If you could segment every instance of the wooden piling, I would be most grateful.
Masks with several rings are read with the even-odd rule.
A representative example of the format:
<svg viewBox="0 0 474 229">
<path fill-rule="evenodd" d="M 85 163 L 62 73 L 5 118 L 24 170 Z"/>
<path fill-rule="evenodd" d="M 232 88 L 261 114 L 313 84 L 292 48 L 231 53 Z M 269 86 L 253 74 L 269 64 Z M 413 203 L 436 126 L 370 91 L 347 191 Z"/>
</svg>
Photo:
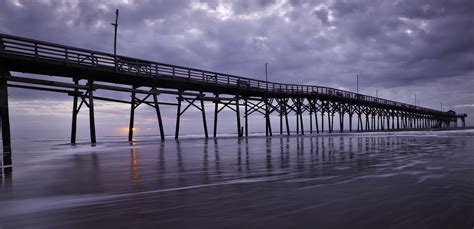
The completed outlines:
<svg viewBox="0 0 474 229">
<path fill-rule="evenodd" d="M 280 110 L 279 114 L 280 118 L 279 116 L 280 126 L 280 135 L 283 135 L 283 99 L 279 99 L 278 101 L 279 103 L 279 108 L 280 108 L 279 112 Z"/>
<path fill-rule="evenodd" d="M 244 100 L 245 106 L 244 114 L 245 112 L 244 116 L 245 120 L 244 119 L 245 123 L 245 136 L 248 137 L 248 100 L 246 97 Z"/>
<path fill-rule="evenodd" d="M 236 115 L 237 123 L 236 121 L 237 127 L 237 131 L 238 137 L 241 137 L 242 135 L 241 131 L 240 114 L 239 100 L 239 96 L 237 95 L 235 96 L 236 102 L 235 100 L 236 106 Z"/>
<path fill-rule="evenodd" d="M 284 101 L 285 101 L 284 107 L 285 121 L 286 130 L 288 137 L 290 134 L 290 130 L 288 117 L 287 102 L 288 100 L 285 99 Z"/>
<path fill-rule="evenodd" d="M 182 96 L 183 95 L 179 94 L 177 100 L 178 104 L 177 109 L 176 121 L 175 134 L 175 140 L 177 140 L 179 136 L 180 120 L 181 114 L 181 110 Z"/>
<path fill-rule="evenodd" d="M 165 140 L 165 136 L 164 132 L 163 125 L 160 108 L 159 105 L 157 96 L 155 92 L 156 90 L 156 88 L 153 88 L 153 99 L 156 113 L 158 122 L 158 125 L 160 133 L 161 140 Z"/>
<path fill-rule="evenodd" d="M 219 98 L 219 94 L 215 94 L 215 99 L 214 104 L 215 102 L 214 116 L 214 120 L 213 133 L 213 137 L 216 138 L 217 134 L 217 128 L 218 112 L 219 112 L 218 109 Z"/>
<path fill-rule="evenodd" d="M 206 140 L 208 137 L 208 132 L 206 116 L 205 112 L 205 108 L 204 104 L 203 95 L 201 91 L 200 99 L 201 109 L 203 125 L 205 136 Z"/>
<path fill-rule="evenodd" d="M 135 92 L 132 92 L 131 95 L 131 100 L 130 115 L 129 128 L 128 141 L 131 142 L 133 141 L 134 123 L 135 106 Z"/>
<path fill-rule="evenodd" d="M 93 81 L 91 80 L 88 81 L 89 93 L 89 116 L 90 132 L 91 144 L 95 144 L 96 142 L 95 120 L 94 113 L 94 106 L 93 85 Z"/>
<path fill-rule="evenodd" d="M 324 111 L 321 111 L 321 132 L 324 132 Z"/>
<path fill-rule="evenodd" d="M 316 109 L 315 108 L 314 119 L 315 119 L 316 133 L 319 134 L 319 127 L 317 115 Z"/>
<path fill-rule="evenodd" d="M 74 89 L 73 102 L 72 117 L 71 130 L 71 137 L 70 141 L 72 145 L 76 144 L 77 126 L 78 102 L 79 91 L 78 88 L 76 88 Z M 74 80 L 75 85 L 78 85 L 79 80 L 75 79 Z"/>
<path fill-rule="evenodd" d="M 352 123 L 353 115 L 351 112 L 349 115 L 349 132 L 352 132 Z"/>
<path fill-rule="evenodd" d="M 340 119 L 340 133 L 342 133 L 344 129 L 344 113 L 342 112 L 339 113 Z"/>
<path fill-rule="evenodd" d="M 8 173 L 12 172 L 12 157 L 11 142 L 10 127 L 9 116 L 8 95 L 7 80 L 2 77 L 0 80 L 0 108 L 1 122 L 2 132 L 3 154 L 3 163 L 1 166 L 4 172 Z M 0 74 L 3 76 L 8 76 L 9 75 L 8 71 Z"/>
</svg>

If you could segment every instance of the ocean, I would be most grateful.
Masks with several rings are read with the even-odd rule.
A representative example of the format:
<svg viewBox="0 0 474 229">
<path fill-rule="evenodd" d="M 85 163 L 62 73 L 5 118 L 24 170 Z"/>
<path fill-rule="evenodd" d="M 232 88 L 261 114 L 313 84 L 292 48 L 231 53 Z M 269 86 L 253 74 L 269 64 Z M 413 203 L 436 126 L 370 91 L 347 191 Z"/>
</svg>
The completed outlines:
<svg viewBox="0 0 474 229">
<path fill-rule="evenodd" d="M 0 206 L 0 228 L 253 228 L 474 228 L 474 130 L 470 130 L 358 133 L 266 137 L 258 135 L 240 139 L 231 136 L 214 139 L 204 139 L 198 136 L 186 136 L 178 141 L 171 139 L 161 142 L 157 136 L 137 136 L 134 145 L 129 144 L 124 137 L 102 137 L 94 148 L 84 139 L 76 146 L 67 145 L 68 139 L 13 139 L 14 169 L 11 175 L 1 175 Z"/>
</svg>

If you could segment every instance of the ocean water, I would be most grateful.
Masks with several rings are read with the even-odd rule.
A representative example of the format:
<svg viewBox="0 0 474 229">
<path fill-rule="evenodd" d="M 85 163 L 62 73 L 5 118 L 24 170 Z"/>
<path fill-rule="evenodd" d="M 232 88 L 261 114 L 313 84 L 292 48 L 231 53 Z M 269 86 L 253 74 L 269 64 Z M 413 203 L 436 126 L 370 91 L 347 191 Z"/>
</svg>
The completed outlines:
<svg viewBox="0 0 474 229">
<path fill-rule="evenodd" d="M 132 146 L 124 138 L 114 137 L 102 138 L 95 148 L 85 143 L 73 147 L 67 144 L 67 139 L 17 139 L 13 142 L 14 156 L 14 170 L 11 176 L 2 175 L 0 195 L 0 228 L 267 228 L 474 228 L 474 130 L 446 131 L 338 134 L 311 136 L 271 137 L 255 136 L 244 139 L 229 137 L 208 140 L 197 137 L 188 137 L 178 141 L 169 139 L 162 143 L 153 136 L 138 137 Z"/>
</svg>

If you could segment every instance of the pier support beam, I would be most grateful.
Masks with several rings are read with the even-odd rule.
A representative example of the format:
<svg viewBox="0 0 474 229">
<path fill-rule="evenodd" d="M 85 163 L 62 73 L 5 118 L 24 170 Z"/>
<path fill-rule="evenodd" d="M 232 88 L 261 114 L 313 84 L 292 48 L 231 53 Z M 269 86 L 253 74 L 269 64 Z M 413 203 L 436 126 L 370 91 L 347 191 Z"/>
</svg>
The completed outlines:
<svg viewBox="0 0 474 229">
<path fill-rule="evenodd" d="M 78 91 L 79 85 L 79 81 L 75 79 L 74 90 L 73 92 L 68 92 L 68 94 L 74 96 L 73 101 L 72 121 L 71 128 L 71 144 L 76 144 L 77 128 L 77 116 L 83 104 L 89 108 L 89 118 L 90 140 L 92 145 L 96 144 L 95 120 L 94 113 L 94 98 L 93 91 L 95 90 L 93 85 L 93 81 L 89 79 L 85 89 L 88 91 L 84 94 Z M 79 97 L 82 100 L 78 106 L 78 101 Z"/>
<path fill-rule="evenodd" d="M 391 115 L 392 121 L 392 130 L 396 129 L 395 128 L 395 119 L 394 115 Z"/>
<path fill-rule="evenodd" d="M 369 117 L 369 113 L 365 113 L 365 124 L 366 128 L 365 126 L 366 131 L 370 131 L 370 126 Z"/>
<path fill-rule="evenodd" d="M 321 132 L 324 132 L 324 111 L 321 111 Z"/>
<path fill-rule="evenodd" d="M 352 132 L 352 125 L 353 113 L 349 113 L 349 132 Z"/>
<path fill-rule="evenodd" d="M 358 123 L 357 130 L 358 132 L 363 131 L 363 127 L 361 113 L 356 114 L 358 115 Z"/>
<path fill-rule="evenodd" d="M 129 130 L 128 141 L 131 142 L 133 141 L 134 123 L 134 117 L 136 105 L 135 104 L 135 92 L 132 92 L 131 95 L 131 102 L 130 117 Z M 135 89 L 135 88 L 136 87 L 132 88 Z"/>
<path fill-rule="evenodd" d="M 313 104 L 314 116 L 316 131 L 317 134 L 319 134 L 319 129 L 318 118 L 316 106 L 316 101 L 314 101 Z"/>
<path fill-rule="evenodd" d="M 1 76 L 0 81 L 0 108 L 1 122 L 2 132 L 3 154 L 3 163 L 1 166 L 5 173 L 12 173 L 12 161 L 11 142 L 10 127 L 9 116 L 8 97 L 7 80 L 2 76 L 9 76 L 9 72 L 0 72 Z"/>
<path fill-rule="evenodd" d="M 390 116 L 386 115 L 385 118 L 386 118 L 387 130 L 390 130 Z"/>
<path fill-rule="evenodd" d="M 266 136 L 272 136 L 272 134 L 271 123 L 270 118 L 269 103 L 268 98 L 264 98 L 265 100 L 265 111 L 266 127 Z"/>
<path fill-rule="evenodd" d="M 206 140 L 209 137 L 208 134 L 207 122 L 206 117 L 204 102 L 203 98 L 204 96 L 202 92 L 200 92 L 200 100 L 201 110 L 203 125 L 205 136 Z M 238 124 L 240 127 L 240 116 L 238 116 Z"/>
<path fill-rule="evenodd" d="M 244 102 L 245 106 L 244 115 L 245 121 L 244 119 L 245 123 L 245 136 L 248 137 L 248 99 L 246 98 L 245 97 Z"/>
<path fill-rule="evenodd" d="M 283 135 L 283 114 L 284 116 L 283 109 L 283 99 L 279 99 L 277 100 L 279 103 L 279 113 L 280 129 L 280 135 Z"/>
<path fill-rule="evenodd" d="M 175 139 L 178 139 L 179 135 L 180 121 L 180 117 L 191 107 L 193 107 L 200 111 L 201 111 L 203 123 L 203 126 L 205 138 L 208 138 L 207 122 L 206 121 L 204 102 L 204 95 L 201 91 L 196 97 L 183 97 L 183 94 L 181 90 L 177 98 L 178 101 L 177 114 L 176 124 Z M 181 110 L 181 106 L 183 101 L 187 103 L 187 104 L 184 109 Z M 200 106 L 199 106 L 195 104 L 199 102 L 200 102 Z"/>
<path fill-rule="evenodd" d="M 237 131 L 238 137 L 242 137 L 241 129 L 240 116 L 239 98 L 239 97 L 237 94 L 235 97 L 236 109 L 235 107 L 236 111 L 237 127 Z"/>
<path fill-rule="evenodd" d="M 284 100 L 284 108 L 285 122 L 287 134 L 289 137 L 290 133 L 289 122 L 288 116 L 287 103 L 288 100 Z"/>
<path fill-rule="evenodd" d="M 79 91 L 76 87 L 74 90 L 73 101 L 72 119 L 71 132 L 71 137 L 70 141 L 72 145 L 76 144 L 77 127 L 77 123 L 78 105 L 78 101 Z M 74 81 L 75 85 L 78 85 L 79 82 L 76 78 Z"/>
<path fill-rule="evenodd" d="M 181 104 L 183 99 L 181 94 L 179 94 L 177 98 L 178 105 L 177 108 L 176 125 L 175 130 L 175 140 L 177 140 L 179 136 L 180 121 L 181 111 Z"/>
<path fill-rule="evenodd" d="M 94 144 L 96 143 L 95 121 L 94 112 L 94 106 L 93 85 L 93 81 L 91 80 L 88 81 L 89 93 L 89 117 L 90 129 L 90 133 L 91 143 Z"/>
<path fill-rule="evenodd" d="M 328 117 L 327 115 L 328 121 L 327 119 L 328 123 L 328 132 L 331 133 L 332 133 L 331 117 L 331 112 L 328 112 Z"/>
<path fill-rule="evenodd" d="M 215 98 L 216 100 L 214 101 L 215 105 L 214 114 L 214 118 L 213 133 L 213 137 L 216 138 L 217 134 L 217 128 L 218 112 L 219 112 L 218 109 L 219 94 L 215 94 Z"/>
<path fill-rule="evenodd" d="M 400 128 L 400 118 L 398 114 L 397 116 L 397 130 L 401 129 Z"/>
<path fill-rule="evenodd" d="M 161 140 L 165 140 L 165 136 L 164 132 L 163 125 L 160 108 L 159 107 L 158 99 L 156 93 L 156 88 L 152 88 L 153 92 L 153 100 L 158 121 L 158 123 L 160 134 Z"/>
<path fill-rule="evenodd" d="M 296 109 L 297 129 L 297 134 L 299 134 L 299 130 L 301 129 L 301 135 L 304 135 L 304 128 L 302 112 L 302 102 L 300 98 L 297 98 L 296 101 Z"/>
<path fill-rule="evenodd" d="M 340 128 L 339 126 L 340 130 L 340 133 L 342 133 L 344 129 L 344 113 L 340 111 L 339 110 L 339 114 Z"/>
</svg>

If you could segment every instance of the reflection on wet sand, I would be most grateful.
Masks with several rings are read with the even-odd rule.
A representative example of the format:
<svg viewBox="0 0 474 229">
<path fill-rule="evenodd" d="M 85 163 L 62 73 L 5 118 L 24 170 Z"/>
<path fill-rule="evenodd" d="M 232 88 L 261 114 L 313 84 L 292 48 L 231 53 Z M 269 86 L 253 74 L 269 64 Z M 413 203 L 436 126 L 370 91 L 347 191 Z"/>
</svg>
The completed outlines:
<svg viewBox="0 0 474 229">
<path fill-rule="evenodd" d="M 268 177 L 286 173 L 315 176 L 323 176 L 329 173 L 337 173 L 333 166 L 337 166 L 349 171 L 361 171 L 375 167 L 380 163 L 384 163 L 391 158 L 396 158 L 407 153 L 411 154 L 422 153 L 426 151 L 417 146 L 429 146 L 431 139 L 419 138 L 413 138 L 402 136 L 365 137 L 349 136 L 333 136 L 318 137 L 305 136 L 307 137 L 286 137 L 245 139 L 235 140 L 235 146 L 229 147 L 229 139 L 211 139 L 196 140 L 191 144 L 186 140 L 160 144 L 158 150 L 156 178 L 158 186 L 166 186 L 170 185 L 183 186 L 191 185 L 199 181 L 204 184 L 208 184 L 233 179 L 243 179 L 259 177 Z M 141 171 L 152 169 L 147 167 L 139 169 L 139 160 L 137 155 L 143 155 L 142 148 L 133 146 L 131 150 L 131 170 L 132 183 L 135 185 L 140 183 Z M 80 167 L 84 160 L 77 160 L 75 167 Z M 174 145 L 176 150 L 170 150 L 170 145 Z M 265 143 L 256 145 L 256 141 Z M 413 151 L 413 147 L 419 149 Z"/>
<path fill-rule="evenodd" d="M 279 228 L 314 226 L 321 227 L 341 226 L 349 224 L 354 228 L 381 227 L 388 225 L 418 227 L 429 227 L 433 225 L 462 227 L 474 221 L 466 212 L 466 208 L 473 208 L 459 203 L 472 203 L 474 183 L 474 161 L 472 136 L 463 137 L 412 135 L 370 135 L 350 135 L 255 138 L 191 139 L 165 142 L 143 141 L 133 145 L 113 143 L 107 146 L 61 154 L 38 163 L 34 160 L 15 170 L 12 177 L 2 177 L 0 201 L 0 226 L 11 227 L 54 227 L 56 222 L 65 227 L 86 227 L 104 222 L 109 226 L 126 227 L 205 228 L 209 227 L 258 228 L 264 227 Z M 435 206 L 449 206 L 449 212 L 443 209 Z M 369 216 L 370 221 L 358 221 Z M 376 209 L 390 209 L 382 212 Z M 41 174 L 41 179 L 37 179 L 37 174 Z"/>
</svg>

